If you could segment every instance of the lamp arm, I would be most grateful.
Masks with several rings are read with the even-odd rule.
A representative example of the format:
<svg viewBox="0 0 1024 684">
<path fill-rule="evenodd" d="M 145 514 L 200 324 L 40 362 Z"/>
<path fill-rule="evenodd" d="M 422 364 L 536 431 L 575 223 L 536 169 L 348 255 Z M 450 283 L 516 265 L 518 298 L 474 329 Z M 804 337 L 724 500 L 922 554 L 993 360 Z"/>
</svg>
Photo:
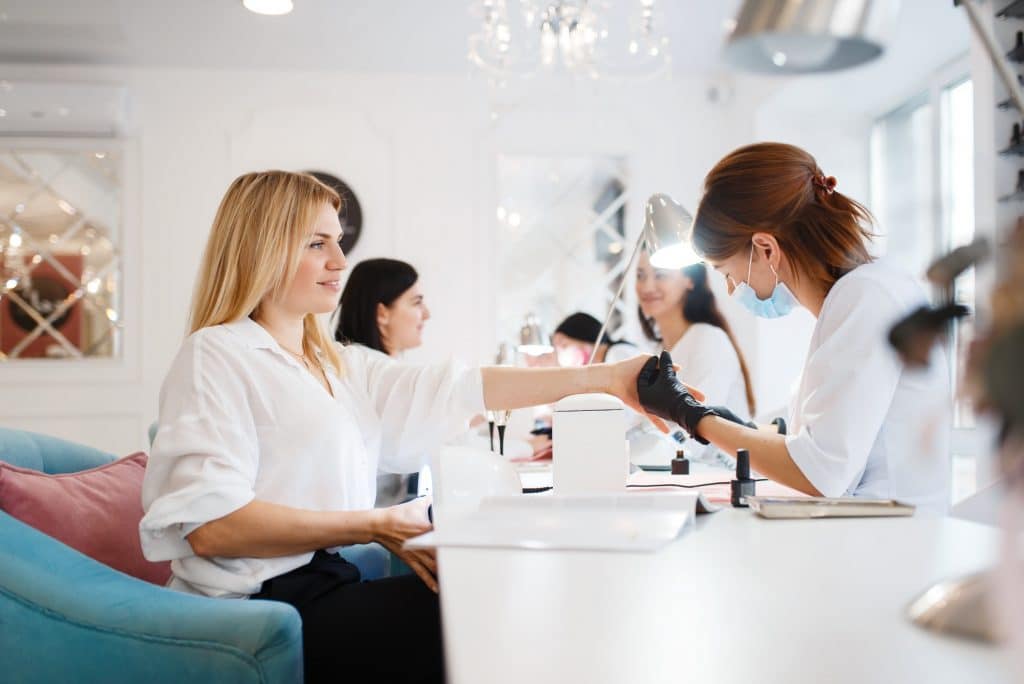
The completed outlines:
<svg viewBox="0 0 1024 684">
<path fill-rule="evenodd" d="M 611 301 L 610 306 L 594 343 L 594 350 L 587 362 L 587 366 L 591 365 L 594 361 L 601 340 L 609 324 L 616 305 L 620 298 L 626 282 L 626 275 L 632 267 L 644 242 L 644 233 L 642 230 L 636 242 L 629 260 L 622 274 L 623 276 L 618 288 Z"/>
</svg>

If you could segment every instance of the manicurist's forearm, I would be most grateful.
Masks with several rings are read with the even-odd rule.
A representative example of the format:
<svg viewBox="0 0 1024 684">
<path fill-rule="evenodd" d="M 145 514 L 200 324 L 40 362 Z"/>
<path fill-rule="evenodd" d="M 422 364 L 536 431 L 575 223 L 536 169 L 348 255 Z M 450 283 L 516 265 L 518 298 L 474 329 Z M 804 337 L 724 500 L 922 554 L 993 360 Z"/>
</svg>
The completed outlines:
<svg viewBox="0 0 1024 684">
<path fill-rule="evenodd" d="M 254 501 L 223 517 L 206 523 L 192 532 L 187 538 L 195 553 L 200 556 L 241 557 L 278 557 L 349 544 L 367 543 L 373 540 L 376 534 L 380 509 L 365 511 L 318 511 L 299 509 L 261 501 Z"/>
<path fill-rule="evenodd" d="M 724 451 L 734 455 L 739 448 L 749 450 L 751 467 L 767 478 L 802 492 L 815 496 L 822 495 L 806 477 L 790 456 L 785 441 L 785 436 L 763 430 L 746 427 L 716 416 L 709 416 L 700 420 L 697 426 L 697 432 L 705 439 Z"/>
</svg>

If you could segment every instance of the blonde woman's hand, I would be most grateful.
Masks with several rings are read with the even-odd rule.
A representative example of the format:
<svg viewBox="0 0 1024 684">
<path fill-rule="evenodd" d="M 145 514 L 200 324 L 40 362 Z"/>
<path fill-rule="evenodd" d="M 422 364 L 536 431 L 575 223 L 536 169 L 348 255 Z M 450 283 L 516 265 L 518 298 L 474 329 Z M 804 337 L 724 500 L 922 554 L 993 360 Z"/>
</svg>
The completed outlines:
<svg viewBox="0 0 1024 684">
<path fill-rule="evenodd" d="M 608 365 L 611 372 L 611 378 L 609 383 L 608 392 L 619 398 L 628 406 L 635 411 L 645 416 L 661 431 L 666 434 L 670 432 L 667 424 L 660 418 L 644 409 L 639 400 L 637 384 L 640 373 L 646 362 L 652 357 L 646 354 Z M 689 385 L 683 383 L 691 394 L 699 401 L 703 401 L 706 397 L 703 393 Z M 674 369 L 679 371 L 679 365 L 673 364 Z"/>
<path fill-rule="evenodd" d="M 433 527 L 428 516 L 428 508 L 432 500 L 430 496 L 418 498 L 402 504 L 379 509 L 374 539 L 406 563 L 421 580 L 434 592 L 438 591 L 436 556 L 432 549 L 403 549 L 404 541 L 430 531 Z"/>
</svg>

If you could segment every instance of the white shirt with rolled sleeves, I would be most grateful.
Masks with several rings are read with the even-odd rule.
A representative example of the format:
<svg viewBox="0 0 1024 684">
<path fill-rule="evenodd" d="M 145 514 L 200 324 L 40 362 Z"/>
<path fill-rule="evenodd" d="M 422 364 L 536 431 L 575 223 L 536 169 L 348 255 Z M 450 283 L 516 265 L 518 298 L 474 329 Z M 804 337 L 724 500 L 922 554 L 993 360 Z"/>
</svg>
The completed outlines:
<svg viewBox="0 0 1024 684">
<path fill-rule="evenodd" d="M 814 329 L 800 383 L 790 408 L 789 436 L 785 439 L 790 456 L 810 482 L 825 496 L 860 496 L 876 498 L 893 498 L 936 511 L 947 510 L 949 498 L 951 397 L 945 353 L 937 349 L 927 370 L 906 370 L 886 339 L 893 323 L 927 301 L 919 282 L 882 260 L 858 267 L 838 280 L 828 292 Z"/>
<path fill-rule="evenodd" d="M 354 345 L 342 348 L 343 368 L 341 379 L 327 371 L 334 397 L 294 358 L 283 351 L 264 328 L 247 318 L 232 323 L 205 328 L 189 336 L 177 356 L 161 390 L 159 424 L 141 491 L 145 514 L 139 526 L 143 550 L 149 560 L 171 560 L 173 588 L 214 596 L 242 597 L 257 592 L 263 582 L 307 563 L 313 552 L 274 558 L 205 558 L 196 556 L 185 537 L 202 524 L 229 514 L 255 499 L 310 510 L 363 510 L 373 508 L 377 465 L 396 471 L 416 471 L 427 453 L 457 430 L 467 416 L 484 411 L 481 373 L 454 363 L 408 367 Z"/>
<path fill-rule="evenodd" d="M 751 417 L 747 402 L 745 384 L 738 356 L 726 332 L 717 326 L 705 323 L 692 323 L 670 351 L 673 362 L 680 367 L 679 376 L 687 383 L 703 392 L 708 405 L 725 406 L 744 421 L 749 421 Z"/>
</svg>

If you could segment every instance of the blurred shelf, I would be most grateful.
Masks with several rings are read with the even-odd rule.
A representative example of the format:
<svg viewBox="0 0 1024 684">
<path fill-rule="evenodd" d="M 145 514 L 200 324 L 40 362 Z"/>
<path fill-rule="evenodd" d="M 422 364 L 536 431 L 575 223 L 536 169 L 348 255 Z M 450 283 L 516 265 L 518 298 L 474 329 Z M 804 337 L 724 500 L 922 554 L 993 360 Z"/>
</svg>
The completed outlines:
<svg viewBox="0 0 1024 684">
<path fill-rule="evenodd" d="M 1011 145 L 1006 148 L 999 150 L 998 154 L 1002 156 L 1014 156 L 1012 155 L 1024 156 L 1024 142 Z"/>
<path fill-rule="evenodd" d="M 1001 19 L 1012 18 L 1024 18 L 1024 0 L 1015 0 L 996 13 L 996 17 Z"/>
</svg>

